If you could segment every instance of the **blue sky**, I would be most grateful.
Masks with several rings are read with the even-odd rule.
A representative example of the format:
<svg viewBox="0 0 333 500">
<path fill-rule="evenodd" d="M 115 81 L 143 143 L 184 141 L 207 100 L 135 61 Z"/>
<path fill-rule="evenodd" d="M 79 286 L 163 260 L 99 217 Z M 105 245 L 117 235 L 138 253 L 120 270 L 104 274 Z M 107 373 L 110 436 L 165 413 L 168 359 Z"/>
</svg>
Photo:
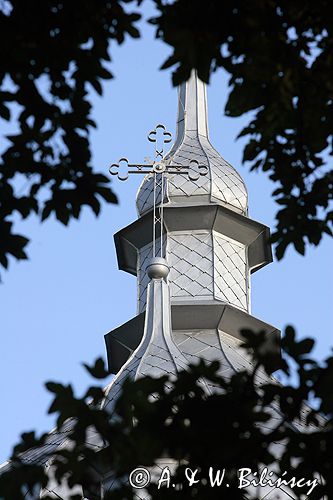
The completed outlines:
<svg viewBox="0 0 333 500">
<path fill-rule="evenodd" d="M 118 270 L 112 234 L 136 219 L 135 196 L 140 180 L 135 176 L 125 183 L 113 181 L 113 187 L 120 200 L 119 206 L 105 205 L 98 220 L 87 210 L 78 222 L 73 222 L 66 228 L 53 219 L 41 224 L 33 217 L 17 226 L 33 240 L 28 248 L 30 261 L 18 263 L 12 261 L 8 272 L 3 275 L 3 283 L 0 287 L 0 387 L 2 403 L 0 441 L 0 461 L 5 460 L 21 431 L 33 429 L 44 432 L 53 426 L 53 418 L 45 414 L 51 398 L 42 384 L 48 379 L 73 384 L 80 393 L 91 381 L 80 364 L 105 354 L 103 335 L 136 314 L 136 279 Z M 163 122 L 171 132 L 175 132 L 177 100 L 176 93 L 171 84 L 170 72 L 157 70 L 169 53 L 169 49 L 160 42 L 155 41 L 153 29 L 145 25 L 141 41 L 127 40 L 122 47 L 111 46 L 113 60 L 111 68 L 116 78 L 104 85 L 104 95 L 101 99 L 93 94 L 94 116 L 99 128 L 92 133 L 93 163 L 96 170 L 107 173 L 109 164 L 124 156 L 134 161 L 142 162 L 145 156 L 153 155 L 152 146 L 146 139 L 146 134 L 158 123 Z M 252 313 L 259 318 L 280 328 L 290 323 L 296 326 L 300 336 L 312 336 L 316 338 L 316 356 L 321 359 L 328 355 L 333 341 L 331 333 L 332 315 L 332 288 L 333 268 L 331 264 L 332 240 L 326 237 L 317 249 L 308 248 L 305 259 L 290 249 L 282 262 L 275 262 L 256 273 L 252 279 Z M 213 76 L 208 92 L 210 134 L 212 143 L 231 164 L 236 167 L 246 181 L 250 198 L 250 216 L 272 227 L 277 207 L 270 196 L 275 187 L 264 173 L 248 173 L 248 168 L 241 165 L 242 142 L 234 140 L 238 132 L 246 122 L 246 118 L 236 119 L 224 117 L 223 111 L 227 93 L 227 76 L 220 71 Z"/>
</svg>

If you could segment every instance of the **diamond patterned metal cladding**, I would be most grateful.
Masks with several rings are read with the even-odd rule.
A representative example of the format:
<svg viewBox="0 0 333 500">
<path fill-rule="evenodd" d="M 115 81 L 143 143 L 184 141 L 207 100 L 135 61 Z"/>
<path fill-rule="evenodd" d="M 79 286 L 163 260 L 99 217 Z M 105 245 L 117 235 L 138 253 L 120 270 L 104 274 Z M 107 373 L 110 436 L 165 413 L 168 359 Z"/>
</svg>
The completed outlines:
<svg viewBox="0 0 333 500">
<path fill-rule="evenodd" d="M 188 132 L 185 137 L 183 143 L 175 154 L 172 159 L 172 164 L 183 166 L 188 165 L 191 160 L 195 159 L 202 164 L 208 167 L 208 172 L 206 176 L 200 178 L 196 181 L 189 180 L 187 176 L 179 175 L 170 177 L 168 181 L 169 198 L 183 196 L 206 195 L 210 195 L 211 173 L 207 157 L 198 139 L 196 132 Z"/>
<path fill-rule="evenodd" d="M 238 172 L 225 160 L 221 156 L 211 144 L 207 138 L 201 136 L 200 141 L 206 153 L 211 166 L 212 178 L 212 188 L 211 195 L 213 199 L 221 200 L 239 209 L 242 213 L 247 214 L 247 210 L 248 196 L 245 184 Z"/>
<path fill-rule="evenodd" d="M 213 297 L 213 265 L 212 242 L 211 233 L 208 231 L 193 231 L 191 232 L 179 232 L 169 233 L 167 239 L 167 258 L 170 268 L 170 272 L 169 279 L 172 298 L 195 297 L 199 299 L 202 298 Z"/>
<path fill-rule="evenodd" d="M 246 353 L 246 351 L 240 348 L 242 341 L 223 332 L 215 330 L 208 330 L 197 330 L 193 332 L 185 331 L 177 331 L 173 332 L 173 338 L 175 343 L 189 363 L 193 363 L 198 362 L 201 358 L 209 362 L 216 360 L 220 361 L 220 369 L 219 373 L 229 379 L 235 373 L 241 370 L 250 369 L 254 366 L 252 360 Z M 258 383 L 267 382 L 268 375 L 258 374 Z"/>
<path fill-rule="evenodd" d="M 243 181 L 237 171 L 221 157 L 217 151 L 213 148 L 208 139 L 202 136 L 199 137 L 196 131 L 187 131 L 182 143 L 172 157 L 165 157 L 171 164 L 185 167 L 189 165 L 191 161 L 196 160 L 201 164 L 207 166 L 208 170 L 206 176 L 201 176 L 196 180 L 189 179 L 187 175 L 169 175 L 167 181 L 167 194 L 165 202 L 177 202 L 182 201 L 184 197 L 199 196 L 207 196 L 208 201 L 218 203 L 219 201 L 230 206 L 243 214 L 247 214 L 247 192 Z M 137 196 L 137 207 L 139 215 L 149 211 L 153 205 L 153 196 L 152 198 L 153 185 L 151 180 L 147 176 L 143 181 L 139 189 Z"/>
<path fill-rule="evenodd" d="M 248 311 L 249 307 L 249 294 L 248 285 L 249 281 L 248 276 L 249 274 L 247 262 L 246 249 L 244 245 L 218 233 L 213 230 L 214 266 L 214 294 L 215 298 L 222 300 L 242 309 Z"/>
<path fill-rule="evenodd" d="M 214 231 L 212 235 L 211 231 L 186 231 L 168 233 L 166 237 L 167 244 L 163 245 L 170 268 L 169 280 L 172 300 L 188 298 L 201 300 L 206 299 L 217 299 L 231 304 L 248 311 L 248 270 L 245 246 Z M 146 306 L 146 292 L 149 280 L 145 270 L 152 256 L 152 245 L 148 244 L 139 251 L 138 266 L 138 313 L 144 311 Z"/>
</svg>

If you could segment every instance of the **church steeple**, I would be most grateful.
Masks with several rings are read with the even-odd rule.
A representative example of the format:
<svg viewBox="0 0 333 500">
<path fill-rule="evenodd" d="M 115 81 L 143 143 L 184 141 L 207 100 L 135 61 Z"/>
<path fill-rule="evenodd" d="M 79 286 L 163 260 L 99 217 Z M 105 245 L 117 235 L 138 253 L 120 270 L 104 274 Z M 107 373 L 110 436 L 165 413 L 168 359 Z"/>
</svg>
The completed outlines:
<svg viewBox="0 0 333 500">
<path fill-rule="evenodd" d="M 241 328 L 260 328 L 274 332 L 274 328 L 252 317 L 250 313 L 250 274 L 272 261 L 268 227 L 247 217 L 247 194 L 244 182 L 234 168 L 226 162 L 211 144 L 208 137 L 206 88 L 193 71 L 190 80 L 179 87 L 177 131 L 175 144 L 164 157 L 164 163 L 168 166 L 179 166 L 181 174 L 165 173 L 163 239 L 155 244 L 160 247 L 170 269 L 168 277 L 173 332 L 188 330 L 220 330 L 237 337 Z M 138 316 L 125 327 L 109 335 L 110 349 L 114 354 L 110 366 L 114 371 L 119 366 L 118 361 L 129 354 L 125 346 L 134 346 L 133 330 L 142 331 L 142 315 L 146 310 L 149 279 L 147 269 L 153 256 L 152 214 L 154 203 L 154 174 L 150 173 L 144 180 L 137 193 L 138 220 L 115 235 L 119 267 L 137 276 L 138 290 Z M 206 167 L 207 174 L 192 180 L 187 173 L 192 161 Z"/>
</svg>

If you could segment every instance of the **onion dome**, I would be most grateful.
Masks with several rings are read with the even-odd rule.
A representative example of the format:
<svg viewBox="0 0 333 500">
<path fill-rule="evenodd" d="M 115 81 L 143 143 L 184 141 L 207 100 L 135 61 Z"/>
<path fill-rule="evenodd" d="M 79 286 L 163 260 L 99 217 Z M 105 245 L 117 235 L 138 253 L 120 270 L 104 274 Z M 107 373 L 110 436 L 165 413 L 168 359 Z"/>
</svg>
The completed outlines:
<svg viewBox="0 0 333 500">
<path fill-rule="evenodd" d="M 191 180 L 186 173 L 182 174 L 168 175 L 166 180 L 164 204 L 169 205 L 199 205 L 216 204 L 224 206 L 243 215 L 247 215 L 248 203 L 246 186 L 240 175 L 216 150 L 211 144 L 209 140 L 207 110 L 206 85 L 198 79 L 195 71 L 193 71 L 189 80 L 179 87 L 179 103 L 176 138 L 175 142 L 171 150 L 163 159 L 169 164 L 180 166 L 189 166 L 193 165 L 193 169 L 200 164 L 208 168 L 208 172 L 200 177 L 195 181 Z M 151 210 L 153 206 L 153 181 L 152 176 L 148 174 L 144 179 L 138 191 L 137 198 L 137 209 L 140 216 Z"/>
</svg>

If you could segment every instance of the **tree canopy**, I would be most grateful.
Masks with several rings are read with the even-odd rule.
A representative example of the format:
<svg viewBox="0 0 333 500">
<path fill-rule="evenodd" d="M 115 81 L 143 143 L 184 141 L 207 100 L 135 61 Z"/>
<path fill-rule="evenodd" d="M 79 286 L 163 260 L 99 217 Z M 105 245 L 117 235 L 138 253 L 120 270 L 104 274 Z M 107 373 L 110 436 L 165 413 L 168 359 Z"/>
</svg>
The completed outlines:
<svg viewBox="0 0 333 500">
<path fill-rule="evenodd" d="M 331 3 L 327 0 L 310 1 L 262 0 L 237 1 L 199 0 L 154 1 L 157 14 L 150 21 L 156 28 L 156 36 L 171 47 L 172 54 L 161 68 L 173 67 L 173 81 L 175 85 L 187 79 L 192 68 L 196 68 L 201 79 L 208 82 L 212 72 L 224 68 L 230 75 L 230 89 L 225 111 L 228 116 L 249 116 L 248 124 L 239 135 L 246 138 L 243 159 L 254 170 L 265 170 L 276 185 L 273 194 L 280 207 L 277 213 L 277 225 L 272 239 L 276 244 L 277 258 L 282 257 L 288 245 L 293 244 L 297 251 L 304 254 L 306 242 L 317 246 L 324 234 L 332 235 L 332 208 L 333 176 L 329 164 L 332 153 L 332 135 L 333 79 L 332 75 L 333 19 Z M 137 25 L 145 2 L 130 0 L 87 0 L 68 2 L 57 0 L 31 1 L 7 0 L 0 3 L 0 118 L 15 124 L 15 132 L 8 136 L 0 161 L 0 264 L 7 268 L 9 255 L 25 260 L 28 238 L 15 232 L 14 224 L 17 213 L 24 219 L 34 212 L 43 221 L 53 214 L 64 225 L 79 217 L 83 205 L 88 205 L 98 216 L 102 200 L 114 204 L 117 200 L 105 175 L 94 171 L 91 161 L 90 131 L 96 125 L 91 118 L 90 88 L 101 94 L 103 81 L 113 77 L 106 65 L 111 59 L 113 41 L 121 45 L 127 36 L 140 37 Z"/>
</svg>

